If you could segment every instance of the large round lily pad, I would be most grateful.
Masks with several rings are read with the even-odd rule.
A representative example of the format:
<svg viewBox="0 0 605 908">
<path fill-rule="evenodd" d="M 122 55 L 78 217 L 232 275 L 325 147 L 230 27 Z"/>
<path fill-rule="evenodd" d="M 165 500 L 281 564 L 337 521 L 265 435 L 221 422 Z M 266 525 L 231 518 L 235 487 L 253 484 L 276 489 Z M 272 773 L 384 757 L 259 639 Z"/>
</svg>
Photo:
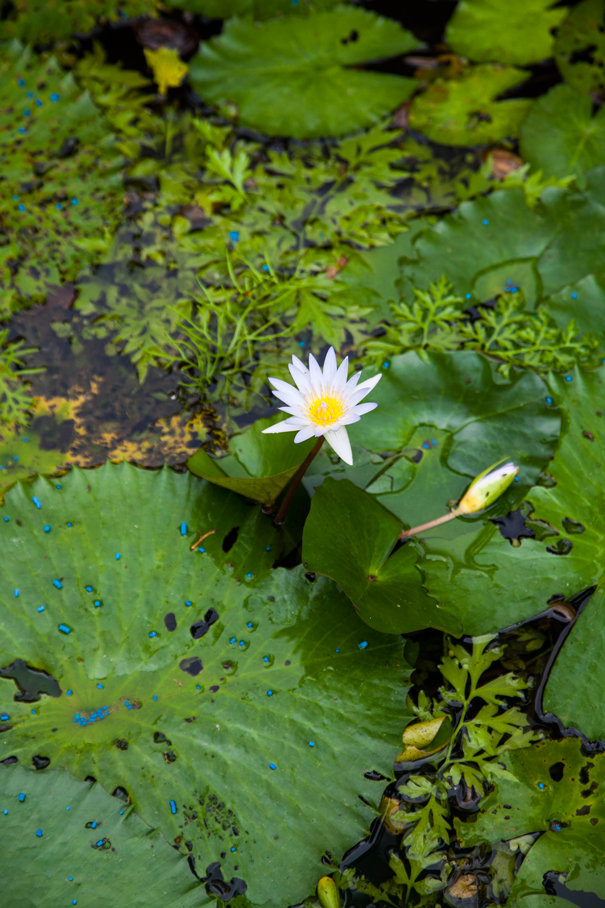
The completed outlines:
<svg viewBox="0 0 605 908">
<path fill-rule="evenodd" d="M 276 906 L 301 900 L 311 891 L 321 870 L 319 859 L 326 847 L 337 854 L 361 838 L 372 816 L 357 795 L 371 797 L 373 783 L 363 777 L 372 768 L 388 775 L 407 716 L 401 641 L 376 634 L 352 620 L 348 601 L 331 581 L 305 576 L 304 568 L 268 570 L 262 563 L 276 531 L 264 537 L 261 509 L 188 474 L 144 471 L 125 464 L 69 474 L 59 482 L 38 481 L 9 491 L 0 521 L 2 537 L 0 658 L 3 664 L 0 708 L 8 727 L 0 737 L 1 759 L 15 755 L 25 767 L 41 756 L 81 777 L 92 775 L 109 791 L 123 787 L 143 819 L 183 846 L 189 840 L 199 870 L 221 859 L 225 877 L 245 880 L 251 904 Z M 206 552 L 189 551 L 199 532 L 217 529 L 204 543 Z M 18 659 L 39 670 L 32 675 Z M 23 695 L 9 678 L 18 677 Z"/>
<path fill-rule="evenodd" d="M 31 772 L 16 764 L 0 767 L 0 869 L 3 904 L 12 908 L 56 908 L 60 905 L 82 904 L 89 908 L 104 908 L 115 903 L 116 894 L 132 908 L 196 908 L 211 901 L 204 888 L 192 874 L 185 857 L 178 854 L 158 832 L 145 825 L 131 807 L 118 798 L 113 798 L 97 783 L 86 783 L 75 779 L 66 771 Z"/>
<path fill-rule="evenodd" d="M 418 83 L 412 79 L 355 68 L 358 64 L 404 53 L 418 46 L 419 42 L 396 22 L 383 18 L 363 9 L 340 6 L 335 9 L 315 12 L 294 22 L 290 17 L 274 19 L 261 25 L 247 19 L 230 19 L 221 35 L 202 45 L 191 65 L 190 78 L 195 89 L 205 101 L 214 104 L 229 100 L 237 105 L 240 122 L 269 134 L 308 138 L 339 135 L 372 125 L 408 98 Z"/>
</svg>

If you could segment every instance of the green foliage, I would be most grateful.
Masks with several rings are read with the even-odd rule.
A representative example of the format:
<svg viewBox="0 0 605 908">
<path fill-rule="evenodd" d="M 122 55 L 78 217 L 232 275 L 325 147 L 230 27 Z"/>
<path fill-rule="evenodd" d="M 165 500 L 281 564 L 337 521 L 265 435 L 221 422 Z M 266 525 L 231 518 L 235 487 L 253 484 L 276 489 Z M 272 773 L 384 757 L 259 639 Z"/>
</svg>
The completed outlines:
<svg viewBox="0 0 605 908">
<path fill-rule="evenodd" d="M 456 53 L 478 62 L 494 62 L 519 66 L 535 63 L 552 56 L 553 48 L 552 30 L 566 17 L 567 7 L 552 8 L 552 0 L 513 0 L 507 3 L 505 13 L 501 0 L 461 0 L 446 28 L 447 41 Z"/>
<path fill-rule="evenodd" d="M 506 754 L 503 759 L 506 769 L 501 778 L 495 778 L 495 789 L 483 802 L 476 822 L 469 824 L 456 823 L 458 833 L 464 844 L 497 839 L 517 839 L 533 832 L 533 843 L 516 877 L 511 894 L 511 904 L 532 904 L 531 895 L 544 893 L 543 879 L 547 870 L 552 872 L 554 880 L 566 886 L 570 896 L 577 891 L 576 898 L 583 897 L 590 891 L 600 898 L 605 897 L 605 880 L 602 863 L 604 811 L 601 791 L 605 774 L 605 757 L 598 753 L 587 756 L 582 753 L 580 740 L 569 738 L 558 742 L 550 741 Z"/>
<path fill-rule="evenodd" d="M 545 307 L 540 307 L 533 313 L 527 311 L 523 294 L 516 289 L 502 294 L 493 307 L 483 305 L 478 318 L 472 321 L 464 310 L 462 298 L 453 294 L 453 287 L 444 276 L 438 282 L 430 285 L 428 291 L 413 289 L 415 301 L 411 306 L 402 301 L 391 304 L 391 318 L 384 335 L 369 342 L 367 346 L 368 356 L 374 356 L 377 369 L 384 360 L 416 348 L 440 351 L 459 349 L 472 349 L 488 354 L 502 363 L 498 370 L 505 376 L 510 375 L 511 366 L 520 365 L 543 373 L 568 370 L 578 363 L 594 358 L 598 343 L 589 332 L 583 336 L 578 333 L 573 318 L 563 329 L 557 325 Z"/>
<path fill-rule="evenodd" d="M 593 103 L 590 97 L 580 95 L 569 86 L 562 83 L 536 101 L 521 128 L 521 153 L 531 166 L 541 170 L 548 176 L 562 177 L 575 173 L 580 185 L 584 186 L 583 173 L 602 163 L 605 153 L 605 112 L 601 107 L 593 117 Z"/>
<path fill-rule="evenodd" d="M 517 506 L 551 456 L 558 438 L 561 417 L 546 401 L 548 388 L 536 374 L 514 370 L 506 381 L 491 363 L 476 352 L 467 352 L 426 355 L 426 362 L 414 351 L 394 358 L 372 394 L 379 408 L 363 422 L 349 428 L 350 438 L 371 451 L 382 452 L 384 460 L 360 481 L 361 490 L 344 481 L 326 480 L 315 492 L 303 535 L 303 559 L 313 571 L 331 576 L 349 596 L 363 621 L 387 633 L 410 632 L 430 625 L 453 632 L 489 633 L 536 613 L 532 595 L 501 597 L 458 595 L 460 569 L 457 560 L 468 546 L 470 578 L 478 538 L 498 532 L 488 518 Z M 506 455 L 521 466 L 520 477 L 491 511 L 450 522 L 396 548 L 401 530 L 447 514 L 448 503 L 460 499 L 469 479 Z M 477 565 L 477 573 L 482 583 L 491 573 Z M 350 527 L 364 527 L 364 531 L 352 534 Z"/>
<path fill-rule="evenodd" d="M 256 128 L 270 135 L 287 135 L 299 138 L 338 136 L 376 123 L 410 96 L 416 85 L 415 80 L 352 68 L 359 64 L 401 54 L 418 46 L 417 40 L 397 23 L 362 9 L 341 6 L 331 10 L 316 12 L 296 21 L 295 30 L 289 18 L 272 20 L 261 27 L 246 19 L 230 19 L 220 36 L 202 45 L 191 66 L 191 83 L 204 101 L 217 105 L 227 102 L 235 105 L 237 119 L 244 125 Z"/>
<path fill-rule="evenodd" d="M 409 123 L 412 128 L 424 134 L 431 140 L 444 144 L 458 146 L 494 143 L 506 137 L 518 136 L 520 126 L 532 103 L 527 100 L 512 100 L 496 101 L 498 96 L 523 82 L 528 74 L 514 67 L 491 64 L 485 64 L 463 69 L 461 73 L 448 79 L 438 78 L 427 87 L 425 91 L 415 97 L 409 110 Z"/>
<path fill-rule="evenodd" d="M 117 892 L 135 908 L 194 908 L 210 902 L 201 886 L 192 876 L 185 857 L 176 853 L 157 831 L 147 827 L 124 801 L 110 796 L 99 784 L 76 781 L 68 772 L 49 770 L 41 775 L 11 764 L 0 771 L 0 799 L 3 809 L 0 819 L 2 842 L 0 865 L 3 881 L 3 896 L 11 906 L 36 904 L 37 908 L 53 908 L 57 905 L 84 901 L 91 908 L 100 908 L 114 902 Z"/>
<path fill-rule="evenodd" d="M 123 160 L 106 123 L 87 92 L 82 92 L 71 73 L 64 73 L 54 58 L 42 60 L 15 42 L 0 49 L 0 165 L 3 173 L 0 182 L 0 274 L 6 287 L 0 314 L 6 315 L 24 301 L 42 301 L 48 284 L 58 284 L 63 280 L 73 280 L 83 265 L 95 263 L 110 244 L 111 232 L 120 220 L 122 191 L 120 170 Z"/>
<path fill-rule="evenodd" d="M 1 659 L 4 666 L 18 657 L 53 675 L 64 693 L 32 702 L 14 701 L 11 681 L 0 681 L 1 711 L 10 715 L 11 728 L 2 734 L 2 750 L 28 765 L 42 745 L 52 763 L 82 777 L 93 775 L 108 792 L 123 786 L 143 820 L 159 826 L 169 841 L 193 841 L 193 855 L 202 869 L 221 857 L 224 876 L 245 878 L 251 904 L 282 905 L 310 889 L 326 846 L 341 852 L 363 835 L 368 813 L 358 794 L 369 795 L 374 784 L 362 776 L 368 768 L 389 773 L 400 730 L 407 717 L 402 642 L 380 636 L 351 621 L 348 602 L 331 581 L 306 579 L 304 568 L 270 570 L 283 540 L 259 506 L 251 507 L 235 494 L 170 470 L 155 472 L 108 464 L 95 471 L 75 470 L 61 480 L 61 490 L 41 478 L 30 488 L 18 487 L 7 494 L 1 526 L 8 557 L 3 559 Z M 189 549 L 201 532 L 216 530 L 195 552 Z"/>
<path fill-rule="evenodd" d="M 56 472 L 64 465 L 66 458 L 64 453 L 56 449 L 50 449 L 43 445 L 39 432 L 29 426 L 26 431 L 20 430 L 12 430 L 3 426 L 0 430 L 0 500 L 2 502 L 4 493 L 17 482 L 34 478 L 38 474 L 51 474 Z"/>
<path fill-rule="evenodd" d="M 605 7 L 603 0 L 585 0 L 571 8 L 567 17 L 558 30 L 554 47 L 556 63 L 563 77 L 570 87 L 583 95 L 600 94 L 605 88 L 605 35 L 603 30 Z"/>
<path fill-rule="evenodd" d="M 527 684 L 512 673 L 497 675 L 489 680 L 483 680 L 483 676 L 503 654 L 502 647 L 490 645 L 491 637 L 474 639 L 471 653 L 446 638 L 444 659 L 439 669 L 446 683 L 440 688 L 438 698 L 432 702 L 424 693 L 420 693 L 416 713 L 421 722 L 443 715 L 455 715 L 455 728 L 443 747 L 435 754 L 425 758 L 425 774 L 414 774 L 398 788 L 402 803 L 399 810 L 390 814 L 389 821 L 404 830 L 403 844 L 413 856 L 427 857 L 452 838 L 452 824 L 449 794 L 462 784 L 469 793 L 482 796 L 487 785 L 511 777 L 500 767 L 504 754 L 527 746 L 536 737 L 527 727 L 527 718 L 518 707 L 507 708 L 507 699 L 523 697 Z M 406 733 L 416 730 L 413 725 L 406 728 Z"/>
<path fill-rule="evenodd" d="M 158 4 L 151 0 L 82 0 L 20 0 L 16 0 L 11 6 L 9 13 L 0 24 L 0 40 L 15 38 L 27 43 L 43 45 L 67 39 L 75 33 L 88 33 L 99 23 L 126 17 L 133 17 L 153 12 Z"/>
<path fill-rule="evenodd" d="M 32 401 L 29 386 L 22 379 L 26 376 L 43 372 L 44 368 L 37 368 L 27 367 L 25 357 L 34 352 L 35 348 L 27 348 L 23 340 L 18 340 L 7 344 L 9 329 L 0 332 L 0 423 L 4 422 L 12 426 L 25 426 L 28 422 Z"/>
</svg>

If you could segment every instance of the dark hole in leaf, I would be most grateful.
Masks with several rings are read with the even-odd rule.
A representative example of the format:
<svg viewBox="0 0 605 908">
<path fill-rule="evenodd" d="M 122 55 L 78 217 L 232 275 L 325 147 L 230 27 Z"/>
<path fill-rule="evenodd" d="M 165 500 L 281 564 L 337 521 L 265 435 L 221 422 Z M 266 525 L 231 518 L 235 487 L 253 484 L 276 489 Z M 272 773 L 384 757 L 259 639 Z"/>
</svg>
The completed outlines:
<svg viewBox="0 0 605 908">
<path fill-rule="evenodd" d="M 585 529 L 584 525 L 580 522 L 573 519 L 569 517 L 565 517 L 562 521 L 562 525 L 566 532 L 570 534 L 579 534 L 584 533 Z"/>
<path fill-rule="evenodd" d="M 590 823 L 594 826 L 596 826 L 598 822 L 598 818 L 594 817 L 590 819 Z"/>
<path fill-rule="evenodd" d="M 598 787 L 598 784 L 595 780 L 588 789 L 586 789 L 581 792 L 581 796 L 584 798 L 588 798 L 590 795 L 594 793 Z"/>
<path fill-rule="evenodd" d="M 172 763 L 176 761 L 177 759 L 177 755 L 173 752 L 169 750 L 169 751 L 164 752 L 163 755 L 164 760 L 168 763 Z"/>
<path fill-rule="evenodd" d="M 579 775 L 579 779 L 582 785 L 588 785 L 590 781 L 589 771 L 594 767 L 594 763 L 589 762 L 581 768 Z"/>
<path fill-rule="evenodd" d="M 388 777 L 385 776 L 379 772 L 374 770 L 364 772 L 364 778 L 371 781 L 389 781 Z"/>
<path fill-rule="evenodd" d="M 584 816 L 589 814 L 591 809 L 591 805 L 584 805 L 584 806 L 576 810 L 576 816 Z"/>
<path fill-rule="evenodd" d="M 0 725 L 0 733 L 2 733 L 10 730 L 14 727 L 13 726 L 9 724 L 2 724 L 4 725 Z"/>
<path fill-rule="evenodd" d="M 130 797 L 126 789 L 121 786 L 117 786 L 112 792 L 112 796 L 125 802 L 130 804 Z"/>
<path fill-rule="evenodd" d="M 214 685 L 209 688 L 210 692 L 215 693 L 219 691 L 219 685 Z"/>
<path fill-rule="evenodd" d="M 203 669 L 202 660 L 198 657 L 189 657 L 182 660 L 179 664 L 180 669 L 193 676 L 200 674 Z"/>
<path fill-rule="evenodd" d="M 508 539 L 512 545 L 519 545 L 522 538 L 535 538 L 535 532 L 525 524 L 525 517 L 521 512 L 521 506 L 514 511 L 510 511 L 507 515 L 490 518 L 491 522 L 497 526 L 503 538 Z"/>
<path fill-rule="evenodd" d="M 351 43 L 355 43 L 359 38 L 359 34 L 356 29 L 352 29 L 348 36 L 340 39 L 340 43 L 344 45 Z"/>
<path fill-rule="evenodd" d="M 117 739 L 114 741 L 114 745 L 119 749 L 125 752 L 128 748 L 128 743 L 129 742 L 124 739 Z"/>
<path fill-rule="evenodd" d="M 0 764 L 3 765 L 7 766 L 9 765 L 13 765 L 19 762 L 17 756 L 12 755 L 0 761 Z"/>
<path fill-rule="evenodd" d="M 224 538 L 222 544 L 222 548 L 225 553 L 229 552 L 236 542 L 238 537 L 239 531 L 239 527 L 233 527 L 227 534 Z"/>
<path fill-rule="evenodd" d="M 97 780 L 94 776 L 90 775 L 87 775 L 84 780 L 86 782 L 92 783 L 96 783 L 98 781 Z"/>
<path fill-rule="evenodd" d="M 306 572 L 305 574 L 305 578 L 310 582 L 315 582 L 316 578 L 316 574 L 312 572 Z"/>
<path fill-rule="evenodd" d="M 553 781 L 558 782 L 562 780 L 564 772 L 565 766 L 564 762 L 560 761 L 551 766 L 549 769 L 549 773 Z"/>
<path fill-rule="evenodd" d="M 19 688 L 19 692 L 14 695 L 14 700 L 18 702 L 39 702 L 42 693 L 52 697 L 61 697 L 61 689 L 58 683 L 51 675 L 44 671 L 30 667 L 25 660 L 15 659 L 10 665 L 0 668 L 0 677 L 14 680 Z"/>
<path fill-rule="evenodd" d="M 166 614 L 164 618 L 164 622 L 166 629 L 170 632 L 176 631 L 177 625 L 177 620 L 175 614 L 172 612 Z"/>
<path fill-rule="evenodd" d="M 555 555 L 567 555 L 571 551 L 573 547 L 573 543 L 569 540 L 565 538 L 561 538 L 555 543 L 546 547 L 547 551 Z"/>
<path fill-rule="evenodd" d="M 194 639 L 199 639 L 207 633 L 209 629 L 219 618 L 219 613 L 213 608 L 209 608 L 205 614 L 203 620 L 200 620 L 191 625 L 190 632 Z"/>
<path fill-rule="evenodd" d="M 221 867 L 220 862 L 214 862 L 206 867 L 206 875 L 202 880 L 206 885 L 206 890 L 209 895 L 215 895 L 225 902 L 229 901 L 238 895 L 243 895 L 247 890 L 247 885 L 243 880 L 233 877 L 229 883 L 225 882 Z"/>
<path fill-rule="evenodd" d="M 154 743 L 166 743 L 169 747 L 171 744 L 171 742 L 163 732 L 156 731 L 153 736 Z"/>
<path fill-rule="evenodd" d="M 46 768 L 50 765 L 51 761 L 49 757 L 44 756 L 40 755 L 34 755 L 32 758 L 32 764 L 36 770 L 42 770 Z"/>
</svg>

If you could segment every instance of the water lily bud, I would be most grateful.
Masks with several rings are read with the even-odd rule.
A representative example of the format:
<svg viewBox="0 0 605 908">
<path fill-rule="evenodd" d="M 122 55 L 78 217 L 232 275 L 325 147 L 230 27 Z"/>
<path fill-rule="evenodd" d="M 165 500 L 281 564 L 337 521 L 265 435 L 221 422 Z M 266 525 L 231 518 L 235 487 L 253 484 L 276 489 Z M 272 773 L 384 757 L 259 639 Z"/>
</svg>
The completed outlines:
<svg viewBox="0 0 605 908">
<path fill-rule="evenodd" d="M 472 514 L 489 506 L 504 492 L 513 481 L 519 472 L 519 467 L 510 461 L 501 466 L 493 465 L 475 478 L 460 501 L 456 511 L 458 515 Z"/>
<path fill-rule="evenodd" d="M 317 887 L 317 892 L 318 898 L 323 908 L 340 908 L 341 902 L 339 890 L 333 878 L 328 876 L 324 876 L 319 881 Z"/>
</svg>

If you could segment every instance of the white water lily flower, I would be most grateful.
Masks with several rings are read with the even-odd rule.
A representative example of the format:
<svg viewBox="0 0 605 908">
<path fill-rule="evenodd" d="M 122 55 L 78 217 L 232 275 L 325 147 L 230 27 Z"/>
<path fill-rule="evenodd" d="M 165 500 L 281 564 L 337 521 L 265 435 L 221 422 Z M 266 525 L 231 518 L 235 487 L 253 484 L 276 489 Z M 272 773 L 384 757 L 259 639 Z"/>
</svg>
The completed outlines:
<svg viewBox="0 0 605 908">
<path fill-rule="evenodd" d="M 356 372 L 348 381 L 348 356 L 337 369 L 335 349 L 331 346 L 325 357 L 323 372 L 312 353 L 309 358 L 309 369 L 294 354 L 289 369 L 296 387 L 276 378 L 268 378 L 275 390 L 275 395 L 287 405 L 281 408 L 291 417 L 262 431 L 269 433 L 296 431 L 294 443 L 300 443 L 312 437 L 324 437 L 340 458 L 351 466 L 353 462 L 351 448 L 346 426 L 356 422 L 365 414 L 376 408 L 376 403 L 360 403 L 381 378 L 380 374 L 359 384 L 360 372 Z"/>
<path fill-rule="evenodd" d="M 519 467 L 510 461 L 500 466 L 496 464 L 486 470 L 474 479 L 456 509 L 456 514 L 470 514 L 487 507 L 501 495 L 513 481 L 519 472 Z"/>
</svg>

